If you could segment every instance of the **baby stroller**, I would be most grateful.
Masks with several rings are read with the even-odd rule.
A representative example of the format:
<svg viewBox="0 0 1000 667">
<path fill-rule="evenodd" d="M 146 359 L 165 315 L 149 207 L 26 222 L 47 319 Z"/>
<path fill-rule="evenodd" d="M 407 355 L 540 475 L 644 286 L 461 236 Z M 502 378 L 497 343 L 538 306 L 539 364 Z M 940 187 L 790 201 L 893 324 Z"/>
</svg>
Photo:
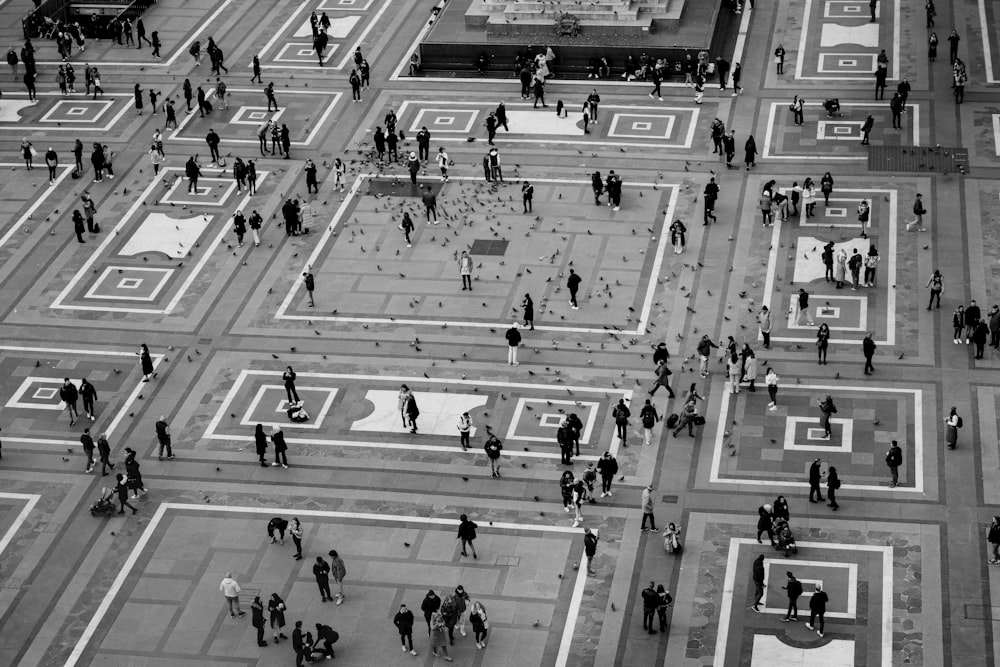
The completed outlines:
<svg viewBox="0 0 1000 667">
<path fill-rule="evenodd" d="M 94 516 L 113 516 L 117 511 L 112 499 L 113 495 L 113 489 L 103 488 L 101 497 L 90 507 L 90 513 Z"/>
<path fill-rule="evenodd" d="M 835 116 L 841 116 L 841 106 L 838 98 L 831 98 L 826 100 L 823 105 L 827 113 L 827 117 L 831 118 Z"/>
<path fill-rule="evenodd" d="M 786 558 L 793 554 L 797 554 L 798 552 L 794 536 L 791 531 L 788 522 L 783 519 L 778 519 L 774 525 L 774 531 L 777 542 L 776 549 L 783 552 Z"/>
</svg>

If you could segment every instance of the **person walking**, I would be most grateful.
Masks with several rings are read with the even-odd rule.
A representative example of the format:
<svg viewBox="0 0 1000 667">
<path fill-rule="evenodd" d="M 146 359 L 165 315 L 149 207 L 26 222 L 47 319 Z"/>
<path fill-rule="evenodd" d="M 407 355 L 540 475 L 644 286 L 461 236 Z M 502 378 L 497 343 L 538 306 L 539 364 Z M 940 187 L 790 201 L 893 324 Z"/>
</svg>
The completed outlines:
<svg viewBox="0 0 1000 667">
<path fill-rule="evenodd" d="M 460 436 L 460 445 L 463 451 L 467 451 L 470 445 L 470 437 L 473 424 L 470 416 L 468 412 L 464 412 L 459 418 L 457 426 Z"/>
<path fill-rule="evenodd" d="M 408 652 L 414 656 L 419 655 L 413 646 L 412 632 L 414 621 L 414 614 L 407 608 L 406 604 L 401 604 L 398 611 L 393 619 L 393 623 L 399 633 L 403 652 Z"/>
<path fill-rule="evenodd" d="M 746 171 L 748 171 L 755 166 L 755 158 L 758 151 L 756 145 L 753 135 L 750 135 L 747 140 L 744 147 L 745 153 L 745 163 Z"/>
<path fill-rule="evenodd" d="M 89 428 L 85 428 L 83 434 L 79 437 L 87 460 L 86 462 L 85 469 L 85 473 L 91 473 L 95 464 L 94 452 L 95 448 L 95 444 L 90 432 Z"/>
<path fill-rule="evenodd" d="M 587 561 L 587 572 L 590 574 L 595 574 L 592 565 L 594 556 L 596 555 L 596 550 L 598 542 L 598 535 L 589 528 L 584 528 L 584 550 Z"/>
<path fill-rule="evenodd" d="M 759 605 L 763 597 L 765 588 L 765 579 L 764 554 L 758 554 L 754 560 L 752 566 L 752 579 L 755 589 L 755 594 L 754 601 L 750 608 L 753 611 L 759 613 L 761 612 Z"/>
<path fill-rule="evenodd" d="M 765 382 L 769 396 L 768 409 L 772 411 L 777 409 L 776 399 L 778 391 L 778 384 L 780 379 L 776 372 L 771 367 L 767 367 L 765 374 Z"/>
<path fill-rule="evenodd" d="M 344 590 L 344 580 L 346 576 L 346 570 L 345 563 L 336 550 L 330 550 L 328 554 L 330 558 L 330 574 L 338 586 L 338 592 L 336 596 L 336 604 L 341 605 L 345 599 Z"/>
<path fill-rule="evenodd" d="M 577 296 L 580 284 L 582 280 L 579 275 L 575 273 L 574 268 L 569 268 L 569 276 L 567 279 L 567 289 L 569 290 L 570 296 L 569 302 L 572 309 L 576 310 L 578 309 Z"/>
<path fill-rule="evenodd" d="M 315 307 L 314 297 L 315 281 L 312 272 L 308 270 L 303 273 L 303 284 L 306 290 L 309 301 L 309 307 Z"/>
<path fill-rule="evenodd" d="M 945 439 L 949 449 L 955 449 L 957 445 L 957 441 L 958 429 L 963 426 L 963 420 L 957 413 L 957 408 L 953 406 L 950 410 L 948 417 L 945 418 L 946 435 Z"/>
<path fill-rule="evenodd" d="M 110 447 L 106 433 L 102 433 L 97 440 L 97 448 L 102 468 L 102 476 L 108 476 L 107 468 L 114 470 L 115 464 L 110 461 Z"/>
<path fill-rule="evenodd" d="M 873 339 L 873 332 L 868 332 L 863 340 L 863 354 L 865 358 L 864 374 L 869 375 L 874 373 L 874 368 L 872 364 L 873 356 L 877 347 Z"/>
<path fill-rule="evenodd" d="M 894 487 L 898 486 L 898 471 L 903 461 L 903 457 L 902 450 L 899 446 L 897 440 L 891 440 L 891 446 L 888 451 L 885 459 L 886 463 L 890 470 L 891 477 L 890 482 L 890 487 Z"/>
<path fill-rule="evenodd" d="M 615 476 L 618 472 L 619 468 L 616 458 L 612 456 L 610 452 L 605 452 L 597 463 L 597 471 L 602 480 L 602 488 L 601 497 L 611 497 L 613 494 L 611 490 L 613 481 Z"/>
<path fill-rule="evenodd" d="M 809 312 L 809 295 L 804 288 L 800 288 L 797 297 L 797 308 L 795 318 L 797 325 L 801 326 L 806 325 L 811 326 L 815 326 L 813 319 Z"/>
<path fill-rule="evenodd" d="M 321 601 L 325 602 L 333 599 L 330 590 L 329 582 L 330 566 L 321 556 L 317 556 L 316 561 L 312 569 L 318 588 L 321 594 Z"/>
<path fill-rule="evenodd" d="M 834 511 L 838 510 L 840 507 L 836 500 L 836 492 L 841 486 L 841 481 L 835 467 L 831 466 L 830 465 L 827 476 L 827 493 L 829 502 L 827 504 Z"/>
<path fill-rule="evenodd" d="M 991 523 L 988 528 L 987 538 L 992 550 L 992 558 L 988 560 L 990 564 L 1000 565 L 1000 516 L 994 516 Z"/>
<path fill-rule="evenodd" d="M 478 600 L 473 603 L 469 618 L 474 634 L 477 649 L 485 649 L 487 645 L 487 637 L 489 626 L 488 616 L 482 603 Z"/>
<path fill-rule="evenodd" d="M 133 514 L 137 513 L 137 509 L 128 502 L 128 481 L 125 475 L 118 473 L 116 476 L 116 484 L 114 489 L 117 494 L 120 506 L 118 514 L 124 514 L 124 509 L 126 506 L 130 508 Z"/>
<path fill-rule="evenodd" d="M 69 427 L 75 426 L 75 422 L 79 417 L 77 407 L 77 403 L 79 396 L 79 392 L 76 386 L 71 382 L 69 378 L 64 378 L 64 382 L 59 391 L 59 396 L 62 403 L 62 409 L 66 410 L 68 414 L 70 422 Z"/>
<path fill-rule="evenodd" d="M 476 537 L 476 530 L 478 527 L 476 523 L 468 519 L 467 514 L 461 514 L 457 537 L 461 542 L 462 549 L 461 554 L 463 557 L 467 557 L 467 550 L 471 550 L 474 559 L 478 559 L 474 544 Z"/>
<path fill-rule="evenodd" d="M 465 617 L 465 613 L 468 609 L 471 598 L 460 583 L 456 588 L 453 596 L 457 605 L 458 615 L 458 629 L 463 637 L 467 636 L 465 629 L 466 622 Z"/>
<path fill-rule="evenodd" d="M 438 611 L 441 605 L 441 598 L 435 594 L 434 590 L 430 589 L 421 604 L 421 609 L 428 627 L 428 635 L 431 636 L 431 619 L 434 613 Z"/>
<path fill-rule="evenodd" d="M 645 403 L 640 412 L 640 419 L 642 423 L 644 431 L 644 445 L 648 446 L 652 444 L 653 434 L 653 429 L 655 425 L 661 418 L 652 404 L 650 399 L 646 399 Z M 663 363 L 661 367 L 666 365 Z"/>
<path fill-rule="evenodd" d="M 792 571 L 786 572 L 787 581 L 786 585 L 782 587 L 787 592 L 788 606 L 786 614 L 781 620 L 786 621 L 798 621 L 798 612 L 797 601 L 803 592 L 803 587 L 800 581 L 796 579 Z"/>
<path fill-rule="evenodd" d="M 239 601 L 239 595 L 242 590 L 239 584 L 233 577 L 232 572 L 227 572 L 220 584 L 219 589 L 223 594 L 226 600 L 230 614 L 232 618 L 241 617 L 247 614 L 240 608 Z"/>
<path fill-rule="evenodd" d="M 990 342 L 990 346 L 995 349 L 1000 349 L 1000 305 L 994 304 L 988 314 L 989 322 Z"/>
<path fill-rule="evenodd" d="M 276 593 L 273 592 L 268 602 L 269 622 L 273 635 L 273 640 L 275 644 L 279 643 L 279 639 L 289 639 L 283 632 L 283 628 L 286 624 L 285 615 L 286 606 L 282 598 Z"/>
<path fill-rule="evenodd" d="M 826 607 L 829 601 L 829 597 L 822 587 L 822 583 L 815 583 L 815 589 L 810 600 L 810 620 L 806 627 L 810 630 L 815 630 L 820 637 L 824 637 Z M 815 628 L 817 617 L 819 628 Z"/>
<path fill-rule="evenodd" d="M 625 404 L 624 399 L 620 399 L 618 404 L 613 408 L 612 415 L 615 420 L 616 430 L 617 437 L 624 447 L 626 446 L 627 428 L 631 414 L 629 409 Z"/>
<path fill-rule="evenodd" d="M 163 460 L 165 450 L 168 461 L 175 458 L 172 453 L 171 442 L 171 437 L 168 423 L 164 415 L 161 415 L 154 425 L 157 440 L 159 447 L 159 452 L 158 456 L 159 460 Z"/>
<path fill-rule="evenodd" d="M 641 531 L 645 532 L 647 530 L 646 526 L 647 518 L 649 521 L 649 528 L 653 533 L 658 533 L 659 529 L 655 527 L 654 506 L 654 501 L 652 493 L 654 488 L 652 484 L 648 484 L 642 492 L 641 503 L 643 514 L 641 525 Z"/>
<path fill-rule="evenodd" d="M 78 391 L 79 395 L 83 402 L 83 406 L 86 417 L 92 421 L 96 420 L 94 406 L 97 399 L 97 392 L 93 385 L 85 378 L 83 378 Z"/>
<path fill-rule="evenodd" d="M 640 595 L 643 607 L 643 630 L 646 630 L 650 635 L 658 633 L 653 627 L 656 610 L 660 603 L 660 598 L 655 587 L 655 583 L 651 581 L 648 587 L 642 590 Z"/>
<path fill-rule="evenodd" d="M 124 447 L 125 457 L 124 464 L 128 486 L 133 492 L 133 499 L 138 499 L 140 490 L 145 495 L 147 491 L 143 483 L 140 468 L 135 450 L 129 447 Z"/>
</svg>

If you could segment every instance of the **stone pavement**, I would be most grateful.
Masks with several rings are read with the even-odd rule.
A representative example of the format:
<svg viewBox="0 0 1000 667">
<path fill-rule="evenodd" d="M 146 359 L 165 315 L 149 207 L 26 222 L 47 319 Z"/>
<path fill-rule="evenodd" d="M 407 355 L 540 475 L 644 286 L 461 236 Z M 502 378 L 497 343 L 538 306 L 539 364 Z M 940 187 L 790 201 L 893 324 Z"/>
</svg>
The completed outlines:
<svg viewBox="0 0 1000 667">
<path fill-rule="evenodd" d="M 939 59 L 928 61 L 922 7 L 880 0 L 874 25 L 865 0 L 782 0 L 745 12 L 723 55 L 744 64 L 742 96 L 709 84 L 702 106 L 679 84 L 652 101 L 645 83 L 552 80 L 544 110 L 519 99 L 516 79 L 407 78 L 405 66 L 426 23 L 427 6 L 378 0 L 314 0 L 290 8 L 265 0 L 157 2 L 144 21 L 164 42 L 162 57 L 93 40 L 73 60 L 80 81 L 84 61 L 100 66 L 105 97 L 58 94 L 53 45 L 38 39 L 39 103 L 29 105 L 20 82 L 6 81 L 0 109 L 0 170 L 0 440 L 0 665 L 292 665 L 296 657 L 286 642 L 258 647 L 248 618 L 230 619 L 217 585 L 227 571 L 242 584 L 241 606 L 276 592 L 288 602 L 288 622 L 327 623 L 340 633 L 336 660 L 352 665 L 433 664 L 418 606 L 429 588 L 445 595 L 460 583 L 490 616 L 489 648 L 457 636 L 455 662 L 479 665 L 993 665 L 997 640 L 991 622 L 1000 576 L 988 563 L 987 526 L 1000 500 L 999 352 L 953 343 L 951 312 L 975 298 L 986 314 L 1000 289 L 1000 111 L 990 97 L 1000 66 L 991 4 L 938 2 Z M 108 436 L 119 473 L 126 446 L 136 450 L 146 488 L 135 516 L 93 517 L 87 510 L 114 478 L 87 472 L 79 438 L 85 427 Z M 575 476 L 607 451 L 618 459 L 612 494 L 583 505 L 580 527 L 560 503 L 557 428 L 570 413 L 583 422 Z M 677 400 L 657 392 L 654 407 L 666 417 L 694 390 L 706 424 L 676 438 L 659 422 L 647 447 L 638 414 L 653 384 L 652 348 L 666 341 Z M 967 148 L 970 174 L 945 173 L 918 162 L 914 172 L 870 171 L 859 125 L 873 115 L 872 146 Z M 417 150 L 416 132 L 429 128 L 431 161 L 419 169 L 418 184 L 436 193 L 440 225 L 431 225 L 403 161 L 376 162 L 372 134 L 395 112 L 402 155 Z M 207 61 L 197 67 L 187 48 L 212 36 L 226 53 L 229 108 L 187 115 L 181 85 L 212 86 Z M 756 351 L 757 389 L 730 393 L 717 349 L 700 377 L 695 344 L 704 333 Z M 763 227 L 759 197 L 767 181 L 783 194 L 830 171 L 835 184 L 828 200 Z M 875 286 L 839 289 L 825 280 L 820 250 L 828 241 L 849 253 L 878 248 Z M 756 541 L 757 507 L 785 495 L 799 552 L 786 556 Z M 346 601 L 340 606 L 317 602 L 310 562 L 332 549 L 347 561 Z M 892 129 L 888 101 L 873 101 L 873 69 L 880 49 L 887 49 L 890 97 L 902 76 L 913 84 L 900 130 Z M 70 426 L 57 392 L 65 376 L 97 388 L 95 418 Z M 816 458 L 840 471 L 839 510 L 808 502 L 807 467 Z M 640 591 L 652 580 L 675 596 L 665 633 L 643 630 Z M 511 125 L 496 136 L 505 182 L 485 181 L 486 117 L 503 100 Z M 827 366 L 817 365 L 816 326 L 799 325 L 790 312 L 799 287 L 810 292 L 813 318 L 832 329 Z M 290 466 L 258 465 L 255 425 L 283 427 Z M 677 524 L 685 548 L 666 554 L 661 533 L 641 532 L 640 492 L 652 483 L 657 527 Z M 292 544 L 268 544 L 265 526 L 274 515 L 303 521 L 305 560 L 292 560 Z M 135 82 L 176 101 L 178 128 L 132 107 Z M 970 78 L 963 105 L 951 97 L 946 36 L 955 26 Z M 289 126 L 290 159 L 260 152 L 255 132 L 267 118 Z M 535 329 L 523 328 L 518 367 L 505 366 L 505 330 L 522 319 L 525 293 L 534 299 Z M 624 179 L 621 209 L 592 199 L 591 174 L 613 170 Z M 403 601 L 416 612 L 416 658 L 399 650 L 392 618 Z M 825 637 L 806 630 L 803 620 L 816 582 L 830 594 Z M 309 11 L 331 18 L 331 41 L 322 67 L 310 50 Z M 74 239 L 72 217 L 86 191 L 93 197 L 102 231 Z M 372 65 L 372 85 L 353 103 L 347 79 L 357 45 Z M 781 622 L 787 570 L 807 584 L 798 622 Z M 231 216 L 237 209 L 262 216 L 261 245 L 237 243 Z M 734 169 L 710 152 L 714 117 L 736 133 Z M 94 183 L 88 151 L 97 140 L 113 151 L 115 178 Z M 282 373 L 290 365 L 310 417 L 291 423 Z M 478 524 L 477 558 L 462 557 L 455 531 L 463 512 Z M 281 105 L 274 113 L 247 72 L 256 53 Z M 397 394 L 406 383 L 421 410 L 415 435 L 402 424 Z M 258 192 L 238 191 L 231 166 L 237 156 L 256 164 Z M 766 587 L 760 614 L 752 612 L 751 562 L 764 554 Z M 303 234 L 286 236 L 281 208 L 289 198 L 303 203 Z M 721 188 L 715 223 L 703 225 L 703 187 L 713 175 Z M 499 479 L 493 478 L 482 446 L 490 432 L 504 441 Z M 944 447 L 944 420 L 953 405 L 964 420 L 955 452 Z M 159 459 L 154 424 L 162 416 L 170 425 L 174 460 Z M 830 439 L 822 438 L 817 401 L 830 393 L 837 406 Z M 944 273 L 943 306 L 928 312 L 926 282 L 936 268 Z M 8 44 L 18 44 L 21 7 L 0 4 Z M 581 104 L 595 87 L 602 98 L 598 119 L 584 135 Z M 891 487 L 884 457 L 892 439 L 903 447 L 898 486 Z M 877 346 L 874 375 L 862 375 L 861 340 L 870 331 Z M 154 177 L 148 151 L 155 129 L 163 130 L 165 163 Z M 582 527 L 600 535 L 593 575 L 586 572 Z M 756 317 L 763 303 L 774 312 L 770 349 L 764 349 Z M 457 258 L 464 249 L 473 257 L 472 291 L 461 291 Z M 196 154 L 203 170 L 198 190 L 188 194 L 183 163 Z M 924 196 L 926 232 L 906 231 L 917 192 Z M 777 409 L 769 410 L 763 371 L 770 366 L 780 377 Z M 632 411 L 623 442 L 616 437 L 613 408 L 623 399 Z M 226 166 L 208 164 L 205 134 L 217 131 Z M 302 167 L 306 157 L 318 164 L 319 193 L 307 194 Z M 462 450 L 456 423 L 465 411 L 475 424 L 469 451 Z M 157 375 L 144 383 L 136 352 L 148 343 Z M 667 229 L 675 219 L 686 224 L 686 248 L 675 254 Z M 570 307 L 566 283 L 571 268 L 582 277 L 578 310 Z M 50 144 L 60 155 L 54 186 L 40 161 Z M 806 97 L 804 124 L 796 126 L 787 107 L 794 94 Z M 75 138 L 86 145 L 82 178 L 71 178 Z M 743 168 L 743 144 L 753 134 L 759 151 L 754 169 Z M 23 137 L 40 152 L 32 172 L 19 159 Z M 440 146 L 450 154 L 449 181 L 443 182 L 433 159 Z M 535 187 L 532 212 L 523 213 L 520 188 L 526 179 Z M 409 248 L 398 226 L 405 212 L 416 224 Z M 843 114 L 827 118 L 822 101 L 839 97 Z M 787 52 L 784 73 L 777 74 L 772 53 L 781 44 Z M 315 276 L 315 307 L 309 307 L 304 272 Z M 863 230 L 856 215 L 861 199 L 872 206 Z M 341 187 L 332 166 L 339 157 L 346 167 Z"/>
</svg>

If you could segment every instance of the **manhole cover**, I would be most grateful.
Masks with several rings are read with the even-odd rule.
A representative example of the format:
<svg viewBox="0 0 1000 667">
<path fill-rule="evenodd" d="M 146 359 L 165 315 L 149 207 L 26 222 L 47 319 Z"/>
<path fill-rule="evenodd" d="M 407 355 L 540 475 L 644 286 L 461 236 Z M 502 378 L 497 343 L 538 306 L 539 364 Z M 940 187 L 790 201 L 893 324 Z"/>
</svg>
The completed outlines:
<svg viewBox="0 0 1000 667">
<path fill-rule="evenodd" d="M 475 255 L 483 255 L 504 256 L 508 245 L 508 241 L 502 240 L 475 240 L 472 244 L 470 254 Z"/>
</svg>

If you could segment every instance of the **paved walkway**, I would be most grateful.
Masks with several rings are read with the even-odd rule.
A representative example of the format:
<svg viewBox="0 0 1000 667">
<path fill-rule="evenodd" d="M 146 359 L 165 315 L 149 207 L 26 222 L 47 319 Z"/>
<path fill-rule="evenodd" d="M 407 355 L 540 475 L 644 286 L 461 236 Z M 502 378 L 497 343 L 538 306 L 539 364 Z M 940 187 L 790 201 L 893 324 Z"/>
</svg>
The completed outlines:
<svg viewBox="0 0 1000 667">
<path fill-rule="evenodd" d="M 989 618 L 1000 579 L 987 563 L 987 525 L 999 500 L 998 351 L 954 342 L 951 313 L 975 298 L 985 316 L 998 299 L 1000 118 L 989 98 L 998 69 L 992 6 L 938 4 L 937 26 L 927 29 L 922 8 L 880 1 L 872 24 L 866 0 L 781 0 L 744 14 L 742 96 L 709 84 L 702 106 L 682 85 L 664 87 L 664 101 L 649 99 L 647 84 L 553 80 L 544 110 L 519 99 L 516 79 L 409 79 L 405 67 L 427 19 L 425 8 L 380 1 L 323 0 L 276 13 L 268 2 L 157 2 L 144 21 L 163 41 L 162 56 L 94 40 L 72 60 L 80 84 L 85 61 L 100 68 L 104 97 L 58 93 L 53 44 L 36 40 L 40 99 L 31 105 L 19 82 L 7 82 L 0 111 L 5 177 L 0 184 L 0 603 L 0 663 L 15 665 L 292 665 L 296 657 L 286 641 L 259 646 L 248 617 L 231 619 L 217 586 L 228 571 L 241 583 L 240 606 L 276 593 L 287 602 L 287 623 L 328 624 L 338 631 L 337 660 L 350 665 L 433 664 L 420 606 L 429 588 L 448 596 L 459 584 L 488 610 L 490 641 L 485 651 L 459 632 L 453 650 L 456 663 L 482 665 L 993 665 L 996 641 Z M 582 423 L 576 478 L 607 451 L 618 462 L 611 493 L 582 504 L 579 526 L 561 499 L 558 430 L 570 414 Z M 653 347 L 666 341 L 674 400 L 661 388 L 652 400 L 661 416 L 677 413 L 693 390 L 706 423 L 676 436 L 660 421 L 646 446 L 639 413 L 654 383 Z M 210 90 L 216 79 L 187 50 L 210 36 L 225 50 L 230 105 L 188 115 L 181 84 Z M 148 493 L 133 501 L 137 514 L 92 517 L 89 508 L 124 470 L 125 446 L 135 450 Z M 758 380 L 732 393 L 717 349 L 702 377 L 695 348 L 703 334 L 754 350 Z M 765 228 L 759 204 L 766 184 L 785 195 L 828 172 L 834 184 L 809 215 L 791 208 Z M 821 252 L 827 242 L 850 255 L 877 249 L 879 261 L 872 286 L 827 282 Z M 430 157 L 412 186 L 405 161 L 378 161 L 372 136 L 395 113 L 400 156 L 416 150 L 421 127 L 431 132 Z M 783 554 L 757 538 L 757 507 L 786 497 L 797 551 Z M 311 564 L 335 548 L 347 563 L 343 605 L 318 601 Z M 897 130 L 887 100 L 873 101 L 873 71 L 885 47 L 890 98 L 903 76 L 913 85 Z M 643 630 L 641 592 L 652 580 L 674 596 L 662 633 Z M 504 182 L 487 181 L 485 118 L 503 100 L 511 123 L 495 137 Z M 71 420 L 58 395 L 65 378 L 95 386 L 94 418 Z M 951 96 L 947 36 L 954 25 L 971 75 L 963 105 Z M 302 520 L 304 559 L 267 539 L 266 525 L 275 516 Z M 808 500 L 808 468 L 839 471 L 838 510 Z M 641 531 L 641 491 L 651 483 L 657 527 L 678 526 L 683 549 L 667 554 L 662 533 Z M 133 106 L 134 83 L 176 103 L 178 127 Z M 88 472 L 79 438 L 108 434 L 115 470 Z M 275 466 L 271 440 L 261 467 L 253 437 L 256 425 L 284 431 L 289 467 Z M 417 659 L 399 650 L 392 620 L 402 602 L 415 611 Z M 872 114 L 871 147 L 897 149 L 913 171 L 889 173 L 861 142 L 861 125 Z M 257 130 L 268 118 L 288 127 L 290 158 L 260 150 Z M 518 367 L 506 365 L 506 330 L 524 319 L 525 294 L 534 302 L 534 329 L 522 325 Z M 311 9 L 331 19 L 331 40 L 322 65 L 310 50 Z M 354 103 L 347 80 L 358 45 L 372 66 L 372 83 Z M 733 168 L 711 151 L 710 126 L 717 116 L 735 136 Z M 593 199 L 592 173 L 623 179 L 621 208 Z M 830 595 L 823 637 L 804 627 L 816 583 Z M 291 365 L 309 418 L 292 423 L 282 373 Z M 456 528 L 463 513 L 478 524 L 477 557 L 462 556 Z M 71 215 L 92 196 L 100 229 L 75 237 Z M 89 154 L 97 141 L 113 156 L 114 177 L 95 182 Z M 805 584 L 797 621 L 784 622 L 788 571 Z M 261 216 L 260 245 L 234 232 L 234 211 Z M 416 434 L 403 424 L 398 394 L 406 383 L 420 409 Z M 254 161 L 258 188 L 253 194 L 232 178 L 235 158 Z M 953 405 L 964 420 L 954 452 L 944 447 L 944 420 Z M 942 307 L 928 311 L 926 282 L 936 268 L 944 274 Z M 292 199 L 302 206 L 303 233 L 286 235 L 282 209 Z M 705 226 L 703 188 L 713 176 L 720 188 L 715 221 Z M 597 121 L 583 129 L 582 103 L 595 87 L 602 97 Z M 504 442 L 497 479 L 482 447 L 490 433 Z M 155 423 L 169 422 L 174 459 L 159 458 Z M 752 562 L 764 556 L 764 595 L 755 614 Z M 155 176 L 149 153 L 155 130 L 163 132 L 165 162 Z M 894 487 L 884 457 L 894 439 L 904 452 Z M 828 394 L 838 407 L 826 439 L 817 402 Z M 877 345 L 872 376 L 863 374 L 862 340 L 868 332 Z M 462 290 L 458 258 L 464 249 L 473 259 L 472 290 Z M 793 317 L 799 289 L 809 292 L 812 326 Z M 918 192 L 927 208 L 924 233 L 908 230 Z M 591 575 L 584 552 L 583 527 L 600 535 Z M 828 364 L 818 365 L 816 328 L 830 326 Z M 202 167 L 198 188 L 190 193 L 183 169 L 193 155 Z M 768 349 L 756 321 L 762 304 L 774 313 Z M 225 164 L 210 164 L 205 136 L 217 131 Z M 156 374 L 145 383 L 136 352 L 148 344 Z M 464 411 L 473 419 L 471 447 L 463 450 L 457 422 Z M 684 252 L 675 252 L 668 228 L 677 219 L 686 225 Z M 769 366 L 781 377 L 772 411 L 763 376 Z M 318 194 L 305 189 L 304 159 L 317 163 Z M 31 172 L 18 157 L 24 137 L 39 151 Z M 49 145 L 60 155 L 53 184 L 41 162 Z M 72 178 L 74 139 L 84 143 L 83 174 Z M 621 439 L 614 423 L 619 400 L 632 412 Z M 18 26 L 21 7 L 0 5 L 3 25 Z M 421 196 L 435 194 L 439 225 L 427 220 Z M 942 40 L 936 63 L 925 56 L 929 29 Z M 443 181 L 434 159 L 440 147 L 449 154 L 449 181 Z M 787 108 L 795 94 L 807 99 L 800 126 Z M 570 305 L 569 270 L 581 276 L 577 310 Z M 268 110 L 262 86 L 272 80 L 280 111 Z M 745 168 L 743 146 L 754 135 L 757 165 Z M 255 53 L 263 66 L 263 83 L 246 81 Z M 399 227 L 405 213 L 415 222 L 409 244 Z M 535 186 L 531 211 L 521 201 L 525 181 Z M 828 116 L 821 103 L 839 98 L 841 115 Z M 779 44 L 787 51 L 782 74 L 772 60 Z M 871 207 L 867 226 L 857 220 L 861 200 Z M 937 165 L 969 164 L 966 176 Z M 312 306 L 303 274 L 315 280 Z M 19 29 L 0 33 L 17 45 Z"/>
</svg>

